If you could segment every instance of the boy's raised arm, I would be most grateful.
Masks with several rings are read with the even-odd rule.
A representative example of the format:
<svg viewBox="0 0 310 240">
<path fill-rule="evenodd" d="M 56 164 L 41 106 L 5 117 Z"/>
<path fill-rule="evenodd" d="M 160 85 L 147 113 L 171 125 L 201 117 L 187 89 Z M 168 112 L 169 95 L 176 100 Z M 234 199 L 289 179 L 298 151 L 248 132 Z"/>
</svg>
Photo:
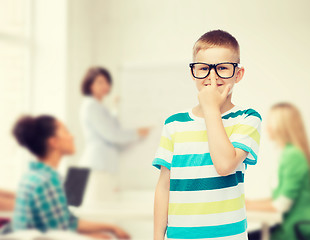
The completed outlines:
<svg viewBox="0 0 310 240">
<path fill-rule="evenodd" d="M 212 111 L 208 111 L 205 118 L 205 122 L 207 127 L 208 137 L 208 141 L 210 153 L 213 163 L 219 175 L 225 176 L 233 172 L 242 161 L 246 158 L 247 154 L 244 150 L 238 148 L 234 148 L 227 135 L 224 128 L 221 117 L 221 112 L 216 110 Z"/>
<path fill-rule="evenodd" d="M 170 170 L 163 166 L 161 166 L 161 171 L 159 179 L 156 188 L 155 192 L 154 207 L 154 240 L 164 240 L 166 230 L 167 226 L 168 216 L 169 196 L 170 184 Z"/>
<path fill-rule="evenodd" d="M 237 167 L 247 156 L 247 152 L 241 149 L 235 148 L 230 141 L 227 135 L 222 121 L 220 107 L 227 97 L 230 89 L 228 86 L 221 94 L 217 89 L 216 80 L 211 78 L 211 85 L 204 88 L 199 94 L 199 99 L 202 109 L 206 125 L 208 137 L 208 142 L 210 154 L 214 165 L 219 175 L 225 176 L 229 174 L 234 171 Z"/>
</svg>

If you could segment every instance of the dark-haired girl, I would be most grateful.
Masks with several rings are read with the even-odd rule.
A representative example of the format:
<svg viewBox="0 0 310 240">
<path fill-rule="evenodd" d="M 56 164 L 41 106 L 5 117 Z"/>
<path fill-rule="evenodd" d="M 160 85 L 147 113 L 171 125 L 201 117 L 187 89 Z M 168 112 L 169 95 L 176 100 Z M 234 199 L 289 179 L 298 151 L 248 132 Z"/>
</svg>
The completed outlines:
<svg viewBox="0 0 310 240">
<path fill-rule="evenodd" d="M 21 146 L 26 148 L 37 157 L 37 161 L 31 162 L 29 171 L 22 177 L 17 193 L 14 214 L 12 224 L 14 230 L 37 229 L 44 232 L 53 229 L 78 231 L 79 232 L 96 238 L 105 239 L 109 239 L 110 233 L 115 235 L 120 238 L 125 239 L 129 238 L 128 234 L 118 227 L 111 224 L 95 223 L 81 220 L 72 215 L 69 211 L 66 198 L 60 177 L 56 170 L 63 156 L 73 154 L 75 150 L 73 137 L 63 123 L 51 116 L 41 116 L 37 117 L 25 116 L 18 120 L 13 129 L 13 134 Z"/>
</svg>

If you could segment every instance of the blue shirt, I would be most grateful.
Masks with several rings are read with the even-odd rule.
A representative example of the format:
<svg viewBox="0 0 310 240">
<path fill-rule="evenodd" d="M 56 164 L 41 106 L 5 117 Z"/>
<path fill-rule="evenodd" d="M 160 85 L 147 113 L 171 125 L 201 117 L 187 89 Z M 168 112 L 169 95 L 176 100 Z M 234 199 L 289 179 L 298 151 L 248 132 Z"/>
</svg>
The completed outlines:
<svg viewBox="0 0 310 240">
<path fill-rule="evenodd" d="M 13 229 L 15 230 L 36 229 L 43 232 L 51 229 L 70 230 L 77 230 L 78 219 L 70 213 L 60 176 L 53 168 L 41 162 L 31 162 L 29 171 L 22 177 L 17 193 L 12 225 Z"/>
</svg>

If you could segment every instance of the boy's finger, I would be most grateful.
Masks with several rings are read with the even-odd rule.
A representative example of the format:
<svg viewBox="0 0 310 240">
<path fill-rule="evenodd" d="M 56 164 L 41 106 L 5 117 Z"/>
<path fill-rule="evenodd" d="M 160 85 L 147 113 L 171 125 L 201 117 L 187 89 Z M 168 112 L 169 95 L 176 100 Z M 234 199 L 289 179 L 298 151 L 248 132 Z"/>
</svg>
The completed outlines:
<svg viewBox="0 0 310 240">
<path fill-rule="evenodd" d="M 224 97 L 227 97 L 230 90 L 231 89 L 231 85 L 227 85 L 225 89 L 222 94 Z"/>
<path fill-rule="evenodd" d="M 213 77 L 211 80 L 211 86 L 213 87 L 217 87 L 216 81 Z"/>
</svg>

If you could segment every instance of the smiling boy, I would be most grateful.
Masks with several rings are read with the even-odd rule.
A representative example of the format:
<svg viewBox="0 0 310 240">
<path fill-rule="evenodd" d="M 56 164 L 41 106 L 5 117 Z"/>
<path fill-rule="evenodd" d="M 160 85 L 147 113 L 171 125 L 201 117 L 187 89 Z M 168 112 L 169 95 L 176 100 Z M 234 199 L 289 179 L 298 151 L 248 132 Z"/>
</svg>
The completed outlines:
<svg viewBox="0 0 310 240">
<path fill-rule="evenodd" d="M 244 74 L 244 69 L 240 64 L 240 55 L 239 44 L 233 36 L 222 30 L 209 31 L 201 36 L 195 44 L 193 50 L 193 61 L 190 65 L 193 80 L 198 90 L 198 96 L 199 104 L 193 108 L 182 111 L 172 115 L 166 119 L 163 129 L 159 147 L 152 165 L 161 170 L 155 193 L 154 214 L 154 240 L 162 240 L 167 232 L 167 239 L 186 239 L 241 240 L 248 239 L 247 230 L 246 212 L 244 198 L 244 174 L 247 164 L 256 165 L 260 139 L 261 117 L 259 113 L 251 108 L 246 108 L 235 105 L 231 102 L 233 85 L 240 82 Z"/>
</svg>

